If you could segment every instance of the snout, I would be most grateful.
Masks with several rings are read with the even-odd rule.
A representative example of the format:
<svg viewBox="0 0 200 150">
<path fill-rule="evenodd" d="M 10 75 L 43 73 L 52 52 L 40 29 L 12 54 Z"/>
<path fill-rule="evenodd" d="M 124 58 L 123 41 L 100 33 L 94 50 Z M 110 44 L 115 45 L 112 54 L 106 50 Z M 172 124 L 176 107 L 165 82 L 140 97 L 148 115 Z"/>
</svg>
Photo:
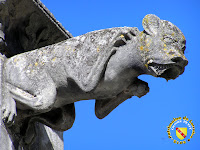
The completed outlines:
<svg viewBox="0 0 200 150">
<path fill-rule="evenodd" d="M 182 57 L 175 57 L 171 59 L 175 64 L 175 68 L 177 68 L 177 72 L 179 69 L 179 75 L 183 74 L 183 73 L 185 70 L 185 66 L 187 66 L 188 62 L 188 60 L 184 57 L 186 56 Z"/>
<path fill-rule="evenodd" d="M 183 68 L 188 65 L 188 60 L 184 57 L 186 56 L 182 57 L 175 57 L 171 59 L 172 61 L 176 63 L 176 65 L 183 67 Z"/>
</svg>

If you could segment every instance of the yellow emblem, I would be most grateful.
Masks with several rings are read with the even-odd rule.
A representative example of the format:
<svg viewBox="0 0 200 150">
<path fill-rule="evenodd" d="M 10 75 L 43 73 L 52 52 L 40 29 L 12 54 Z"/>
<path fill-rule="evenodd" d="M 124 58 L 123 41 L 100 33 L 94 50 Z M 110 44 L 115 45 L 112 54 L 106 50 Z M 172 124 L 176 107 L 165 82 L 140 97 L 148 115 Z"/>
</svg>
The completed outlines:
<svg viewBox="0 0 200 150">
<path fill-rule="evenodd" d="M 176 136 L 181 140 L 183 140 L 187 135 L 187 127 L 177 127 L 176 130 Z"/>
<path fill-rule="evenodd" d="M 192 138 L 195 133 L 195 128 L 194 123 L 185 116 L 186 117 L 182 117 L 174 118 L 173 119 L 170 123 L 168 127 L 167 125 L 167 130 L 168 136 L 174 143 L 179 144 L 186 144 L 187 140 L 189 142 Z M 176 131 L 176 136 L 172 136 L 175 134 Z M 181 126 L 183 127 L 180 127 Z"/>
</svg>

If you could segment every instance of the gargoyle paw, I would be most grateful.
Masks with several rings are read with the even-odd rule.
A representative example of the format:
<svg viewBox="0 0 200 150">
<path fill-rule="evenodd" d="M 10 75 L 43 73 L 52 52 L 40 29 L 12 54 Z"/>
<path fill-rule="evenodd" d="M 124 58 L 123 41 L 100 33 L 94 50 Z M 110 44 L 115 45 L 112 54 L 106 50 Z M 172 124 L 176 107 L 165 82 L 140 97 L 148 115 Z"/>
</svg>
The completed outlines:
<svg viewBox="0 0 200 150">
<path fill-rule="evenodd" d="M 2 108 L 3 115 L 2 118 L 3 122 L 8 126 L 12 126 L 14 124 L 15 118 L 17 115 L 16 108 L 16 104 L 14 100 L 8 100 L 10 101 L 6 101 L 6 104 L 4 101 Z"/>
<path fill-rule="evenodd" d="M 136 96 L 140 98 L 141 97 L 145 95 L 149 92 L 149 88 L 147 83 L 145 82 L 138 84 L 137 88 L 137 92 Z"/>
<path fill-rule="evenodd" d="M 137 79 L 134 83 L 127 88 L 127 90 L 125 90 L 125 92 L 131 94 L 140 98 L 141 97 L 147 94 L 149 91 L 148 83 L 145 82 L 139 79 Z"/>
</svg>

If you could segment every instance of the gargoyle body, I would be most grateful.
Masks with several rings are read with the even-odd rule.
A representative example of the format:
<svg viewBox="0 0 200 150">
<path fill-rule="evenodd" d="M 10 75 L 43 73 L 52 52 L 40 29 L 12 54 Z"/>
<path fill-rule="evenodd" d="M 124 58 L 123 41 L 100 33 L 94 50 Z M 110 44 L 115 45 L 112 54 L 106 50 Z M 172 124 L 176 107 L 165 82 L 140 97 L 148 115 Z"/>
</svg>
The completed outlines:
<svg viewBox="0 0 200 150">
<path fill-rule="evenodd" d="M 136 27 L 124 27 L 101 30 L 92 32 L 60 42 L 56 44 L 38 49 L 33 51 L 20 54 L 5 60 L 4 67 L 4 111 L 4 119 L 8 124 L 12 124 L 16 111 L 16 107 L 21 112 L 30 112 L 26 115 L 57 130 L 63 131 L 69 129 L 73 124 L 75 116 L 74 103 L 81 100 L 96 99 L 95 110 L 97 118 L 103 118 L 121 103 L 132 96 L 136 96 L 140 97 L 146 94 L 149 90 L 148 84 L 138 79 L 138 75 L 147 74 L 157 77 L 162 77 L 168 80 L 177 78 L 184 70 L 188 62 L 184 55 L 185 45 L 186 42 L 183 33 L 174 25 L 168 21 L 160 20 L 156 15 L 147 15 L 143 20 L 144 31 L 140 32 Z"/>
</svg>

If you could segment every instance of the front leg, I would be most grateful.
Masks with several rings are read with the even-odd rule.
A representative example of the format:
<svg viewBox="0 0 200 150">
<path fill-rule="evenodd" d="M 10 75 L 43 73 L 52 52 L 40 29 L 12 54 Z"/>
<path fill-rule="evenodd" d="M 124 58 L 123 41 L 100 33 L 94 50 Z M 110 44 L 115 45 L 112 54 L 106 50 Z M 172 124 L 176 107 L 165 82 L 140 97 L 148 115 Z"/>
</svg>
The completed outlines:
<svg viewBox="0 0 200 150">
<path fill-rule="evenodd" d="M 1 108 L 0 108 L 2 112 L 2 116 L 1 116 L 3 121 L 7 126 L 11 126 L 14 122 L 14 118 L 17 116 L 16 107 L 16 103 L 14 99 L 12 98 L 10 92 L 9 94 L 9 90 L 6 85 L 3 77 L 4 76 L 3 72 L 4 74 L 3 68 L 4 62 L 7 58 L 4 55 L 0 54 L 0 73 L 2 78 L 0 80 L 1 84 L 1 88 L 0 91 L 1 89 L 2 99 L 0 100 L 2 103 L 2 104 Z M 1 22 L 0 25 L 0 51 L 2 52 L 1 46 L 2 42 L 5 43 L 2 41 L 1 28 Z"/>
</svg>

